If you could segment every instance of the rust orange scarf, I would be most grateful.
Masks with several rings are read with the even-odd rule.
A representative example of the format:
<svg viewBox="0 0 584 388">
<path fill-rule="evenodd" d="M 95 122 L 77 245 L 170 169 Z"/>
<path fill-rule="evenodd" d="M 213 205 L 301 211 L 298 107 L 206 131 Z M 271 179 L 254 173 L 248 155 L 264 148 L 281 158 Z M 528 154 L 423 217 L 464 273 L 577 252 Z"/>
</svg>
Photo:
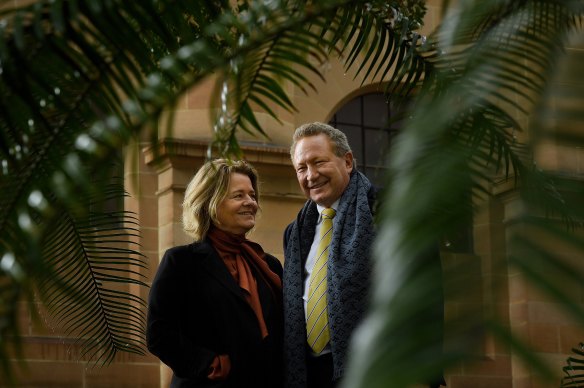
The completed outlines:
<svg viewBox="0 0 584 388">
<path fill-rule="evenodd" d="M 257 281 L 251 269 L 251 265 L 256 269 L 256 273 L 265 280 L 271 291 L 276 302 L 280 304 L 282 300 L 277 296 L 281 294 L 282 286 L 280 277 L 270 269 L 265 259 L 265 254 L 260 245 L 245 238 L 245 236 L 240 236 L 229 233 L 212 226 L 208 233 L 208 237 L 227 267 L 229 271 L 244 292 L 246 300 L 252 308 L 257 318 L 263 339 L 268 335 L 268 331 L 264 319 L 257 287 Z"/>
</svg>

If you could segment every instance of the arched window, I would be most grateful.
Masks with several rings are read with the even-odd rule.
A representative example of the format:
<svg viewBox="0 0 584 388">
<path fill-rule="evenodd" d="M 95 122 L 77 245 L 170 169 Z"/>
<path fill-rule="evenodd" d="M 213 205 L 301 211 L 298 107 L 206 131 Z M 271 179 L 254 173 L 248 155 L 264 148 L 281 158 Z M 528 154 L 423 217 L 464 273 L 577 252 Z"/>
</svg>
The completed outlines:
<svg viewBox="0 0 584 388">
<path fill-rule="evenodd" d="M 333 116 L 329 124 L 341 130 L 346 134 L 356 159 L 358 169 L 368 177 L 373 184 L 380 188 L 384 186 L 385 166 L 393 139 L 400 130 L 400 113 L 392 104 L 387 102 L 386 97 L 383 93 L 371 93 L 356 97 L 341 107 Z M 469 253 L 473 251 L 472 226 L 472 217 L 466 222 L 466 226 L 448 236 L 444 236 L 442 247 L 448 251 Z"/>
<path fill-rule="evenodd" d="M 374 184 L 381 186 L 383 182 L 384 167 L 391 140 L 399 130 L 399 122 L 392 122 L 391 118 L 397 116 L 392 111 L 391 104 L 386 103 L 386 98 L 383 93 L 371 93 L 356 97 L 340 108 L 333 116 L 329 124 L 343 131 L 347 136 L 357 162 L 358 169 L 366 175 Z"/>
</svg>

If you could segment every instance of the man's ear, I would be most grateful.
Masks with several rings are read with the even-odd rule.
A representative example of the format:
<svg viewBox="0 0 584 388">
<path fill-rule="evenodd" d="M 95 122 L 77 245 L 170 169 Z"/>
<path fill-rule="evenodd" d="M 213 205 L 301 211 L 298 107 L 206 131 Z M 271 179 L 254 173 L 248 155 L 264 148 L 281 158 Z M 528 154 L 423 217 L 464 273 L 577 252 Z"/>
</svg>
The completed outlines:
<svg viewBox="0 0 584 388">
<path fill-rule="evenodd" d="M 351 173 L 353 169 L 353 165 L 354 161 L 352 152 L 347 152 L 344 157 L 345 159 L 345 165 L 347 169 L 348 172 Z"/>
</svg>

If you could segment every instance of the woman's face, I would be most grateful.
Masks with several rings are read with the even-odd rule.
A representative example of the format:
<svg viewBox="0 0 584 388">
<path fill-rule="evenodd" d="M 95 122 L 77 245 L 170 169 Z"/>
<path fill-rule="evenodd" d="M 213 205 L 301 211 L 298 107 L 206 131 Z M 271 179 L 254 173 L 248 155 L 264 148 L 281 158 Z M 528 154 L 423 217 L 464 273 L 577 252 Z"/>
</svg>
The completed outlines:
<svg viewBox="0 0 584 388">
<path fill-rule="evenodd" d="M 256 194 L 254 190 L 250 179 L 247 175 L 239 173 L 231 173 L 227 194 L 225 198 L 219 204 L 217 210 L 217 215 L 218 223 L 216 227 L 227 232 L 238 235 L 243 235 L 255 226 L 255 217 L 258 207 L 256 200 Z"/>
</svg>

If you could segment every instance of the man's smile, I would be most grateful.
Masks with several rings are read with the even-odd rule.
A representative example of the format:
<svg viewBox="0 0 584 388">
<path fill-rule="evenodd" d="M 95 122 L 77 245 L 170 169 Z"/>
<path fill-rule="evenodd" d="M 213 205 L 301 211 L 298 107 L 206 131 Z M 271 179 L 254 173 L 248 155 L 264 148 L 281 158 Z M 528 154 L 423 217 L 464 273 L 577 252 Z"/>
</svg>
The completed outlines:
<svg viewBox="0 0 584 388">
<path fill-rule="evenodd" d="M 308 189 L 312 190 L 320 188 L 324 186 L 327 182 L 328 181 L 326 181 L 311 185 L 308 185 Z"/>
</svg>

